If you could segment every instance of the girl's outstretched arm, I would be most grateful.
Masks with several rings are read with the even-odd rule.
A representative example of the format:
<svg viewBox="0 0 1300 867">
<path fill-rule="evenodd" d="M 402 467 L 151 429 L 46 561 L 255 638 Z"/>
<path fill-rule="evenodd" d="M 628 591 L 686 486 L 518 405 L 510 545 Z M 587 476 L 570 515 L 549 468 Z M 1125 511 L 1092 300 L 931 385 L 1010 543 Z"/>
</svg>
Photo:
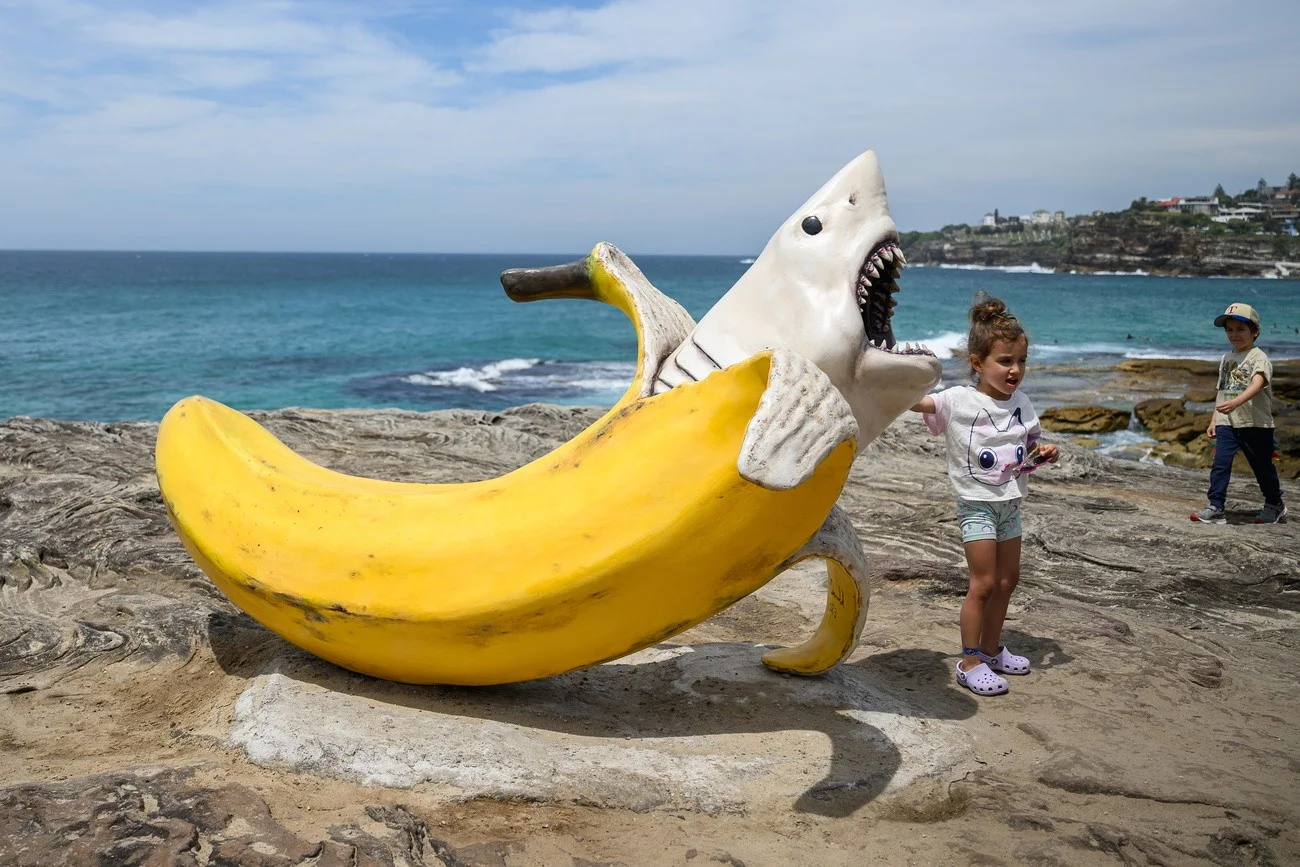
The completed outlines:
<svg viewBox="0 0 1300 867">
<path fill-rule="evenodd" d="M 936 406 L 932 395 L 927 395 L 916 404 L 909 409 L 914 412 L 934 414 L 936 411 Z"/>
</svg>

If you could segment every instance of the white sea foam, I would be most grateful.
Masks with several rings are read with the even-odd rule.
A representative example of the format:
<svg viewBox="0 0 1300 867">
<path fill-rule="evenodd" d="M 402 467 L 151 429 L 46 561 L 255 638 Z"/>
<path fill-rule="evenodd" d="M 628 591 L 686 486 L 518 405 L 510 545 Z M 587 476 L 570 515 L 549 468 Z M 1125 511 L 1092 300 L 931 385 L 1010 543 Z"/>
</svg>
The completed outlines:
<svg viewBox="0 0 1300 867">
<path fill-rule="evenodd" d="M 749 257 L 751 258 L 744 258 L 739 260 L 739 264 L 745 264 L 747 265 L 752 264 L 756 261 L 755 258 Z"/>
<path fill-rule="evenodd" d="M 952 357 L 956 353 L 963 352 L 967 335 L 963 332 L 950 331 L 941 333 L 937 335 L 924 338 L 920 341 L 941 359 Z M 899 338 L 900 343 L 917 341 L 911 338 Z"/>
<path fill-rule="evenodd" d="M 1151 350 L 1129 350 L 1123 353 L 1125 358 L 1136 359 L 1169 360 L 1202 360 L 1219 361 L 1221 353 L 1210 351 L 1182 351 L 1176 352 L 1169 350 L 1149 349 Z"/>
<path fill-rule="evenodd" d="M 1097 271 L 1087 272 L 1087 276 L 1113 276 L 1136 277 L 1145 277 L 1150 276 L 1149 272 L 1139 269 L 1131 271 Z M 1072 275 L 1079 272 L 1071 271 Z"/>
<path fill-rule="evenodd" d="M 622 362 L 582 362 L 557 365 L 559 369 L 552 373 L 548 373 L 543 379 L 548 387 L 598 392 L 621 392 L 629 386 L 636 369 L 635 364 Z"/>
<path fill-rule="evenodd" d="M 1032 344 L 1031 350 L 1033 354 L 1054 356 L 1113 355 L 1122 356 L 1130 348 L 1122 344 L 1094 343 L 1068 344 L 1051 344 L 1038 341 Z"/>
<path fill-rule="evenodd" d="M 510 358 L 490 363 L 478 368 L 462 367 L 446 371 L 429 371 L 404 377 L 403 381 L 411 384 L 438 387 L 467 388 L 483 393 L 497 391 L 503 378 L 508 374 L 530 369 L 540 363 L 539 359 Z"/>
<path fill-rule="evenodd" d="M 1102 434 L 1097 437 L 1102 443 L 1097 449 L 1098 452 L 1111 456 L 1144 461 L 1160 462 L 1150 456 L 1156 441 L 1151 437 L 1142 432 L 1133 430 L 1124 430 Z"/>
<path fill-rule="evenodd" d="M 590 397 L 595 400 L 608 398 L 612 401 L 628 387 L 635 372 L 635 364 L 627 362 L 597 361 L 581 362 L 547 361 L 536 359 L 511 358 L 492 362 L 478 367 L 464 366 L 449 370 L 432 370 L 403 377 L 402 381 L 408 384 L 440 388 L 467 389 L 481 393 L 496 392 L 539 393 L 556 392 L 559 400 L 564 394 Z"/>
<path fill-rule="evenodd" d="M 1006 273 L 1055 274 L 1055 269 L 1041 266 L 1035 262 L 1027 265 L 994 266 L 971 264 L 962 264 L 942 263 L 937 266 L 942 269 L 980 271 L 996 271 Z"/>
</svg>

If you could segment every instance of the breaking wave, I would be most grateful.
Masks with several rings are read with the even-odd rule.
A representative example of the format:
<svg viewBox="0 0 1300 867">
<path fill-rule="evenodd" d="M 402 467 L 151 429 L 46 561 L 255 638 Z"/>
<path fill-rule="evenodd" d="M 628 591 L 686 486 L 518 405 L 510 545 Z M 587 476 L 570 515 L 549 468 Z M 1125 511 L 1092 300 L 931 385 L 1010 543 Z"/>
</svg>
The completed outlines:
<svg viewBox="0 0 1300 867">
<path fill-rule="evenodd" d="M 561 361 L 530 358 L 508 358 L 485 362 L 474 362 L 411 373 L 398 373 L 359 378 L 350 383 L 349 389 L 372 400 L 428 408 L 451 407 L 498 408 L 532 402 L 569 404 L 612 405 L 629 386 L 636 368 L 634 363 L 615 361 Z"/>
<path fill-rule="evenodd" d="M 945 359 L 955 356 L 964 350 L 967 335 L 963 332 L 949 331 L 920 340 L 940 359 Z M 899 342 L 916 342 L 909 337 L 899 338 Z"/>
<path fill-rule="evenodd" d="M 450 370 L 433 370 L 404 377 L 403 381 L 412 385 L 453 388 L 466 388 L 481 392 L 497 391 L 509 374 L 531 369 L 540 363 L 538 359 L 526 359 L 512 358 L 490 363 L 477 368 L 471 367 L 460 367 Z"/>
<path fill-rule="evenodd" d="M 1055 274 L 1055 269 L 1042 266 L 1035 262 L 1027 265 L 990 266 L 986 265 L 941 263 L 936 267 L 947 270 L 994 271 L 1006 273 L 1043 274 Z"/>
</svg>

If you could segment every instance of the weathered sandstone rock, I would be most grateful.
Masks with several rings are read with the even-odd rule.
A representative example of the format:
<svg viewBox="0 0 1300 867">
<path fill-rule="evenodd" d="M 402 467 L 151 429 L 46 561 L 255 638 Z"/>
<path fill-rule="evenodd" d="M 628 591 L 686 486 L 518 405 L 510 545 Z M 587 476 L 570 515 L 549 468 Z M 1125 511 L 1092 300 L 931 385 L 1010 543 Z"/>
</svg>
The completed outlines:
<svg viewBox="0 0 1300 867">
<path fill-rule="evenodd" d="M 1046 409 L 1039 413 L 1040 422 L 1043 428 L 1050 431 L 1069 433 L 1103 433 L 1126 429 L 1129 423 L 1130 415 L 1127 411 L 1096 406 L 1069 406 Z"/>
<path fill-rule="evenodd" d="M 1199 436 L 1204 436 L 1211 417 L 1210 413 L 1192 413 L 1185 408 L 1185 403 L 1181 400 L 1154 398 L 1138 402 L 1134 407 L 1134 414 L 1153 437 L 1158 440 L 1187 443 Z"/>
</svg>

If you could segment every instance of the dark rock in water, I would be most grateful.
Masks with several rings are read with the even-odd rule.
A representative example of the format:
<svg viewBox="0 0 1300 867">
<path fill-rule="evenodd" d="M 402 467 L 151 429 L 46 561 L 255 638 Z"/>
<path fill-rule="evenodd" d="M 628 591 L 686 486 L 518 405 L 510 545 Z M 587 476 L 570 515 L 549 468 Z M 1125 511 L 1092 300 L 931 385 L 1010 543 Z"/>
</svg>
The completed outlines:
<svg viewBox="0 0 1300 867">
<path fill-rule="evenodd" d="M 1205 433 L 1209 420 L 1209 415 L 1205 414 L 1198 427 L 1198 415 L 1186 410 L 1184 401 L 1180 400 L 1154 398 L 1138 402 L 1134 407 L 1134 414 L 1155 439 L 1168 441 L 1188 442 Z"/>
<path fill-rule="evenodd" d="M 1067 406 L 1045 409 L 1039 413 L 1040 423 L 1045 430 L 1066 433 L 1103 433 L 1127 429 L 1130 418 L 1130 412 L 1097 406 Z"/>
</svg>

